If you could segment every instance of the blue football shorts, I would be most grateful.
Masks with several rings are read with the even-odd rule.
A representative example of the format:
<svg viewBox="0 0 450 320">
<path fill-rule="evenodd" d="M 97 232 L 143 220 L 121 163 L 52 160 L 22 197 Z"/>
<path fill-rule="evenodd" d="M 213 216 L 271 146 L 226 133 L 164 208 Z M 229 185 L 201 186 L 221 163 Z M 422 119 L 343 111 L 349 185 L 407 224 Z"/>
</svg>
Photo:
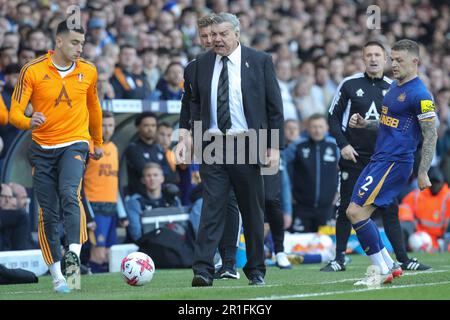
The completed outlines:
<svg viewBox="0 0 450 320">
<path fill-rule="evenodd" d="M 412 172 L 413 167 L 413 163 L 405 162 L 379 161 L 371 161 L 364 169 L 361 173 L 354 187 L 351 201 L 361 206 L 373 205 L 377 207 L 386 207 L 392 203 L 405 186 Z"/>
</svg>

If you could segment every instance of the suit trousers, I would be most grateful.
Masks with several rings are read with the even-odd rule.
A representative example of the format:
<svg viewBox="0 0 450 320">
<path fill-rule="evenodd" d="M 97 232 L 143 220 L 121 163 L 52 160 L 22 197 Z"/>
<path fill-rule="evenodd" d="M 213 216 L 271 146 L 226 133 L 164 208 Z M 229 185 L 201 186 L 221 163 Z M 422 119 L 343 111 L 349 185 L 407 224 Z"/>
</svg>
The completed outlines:
<svg viewBox="0 0 450 320">
<path fill-rule="evenodd" d="M 209 164 L 202 163 L 200 167 L 201 180 L 204 185 L 203 194 L 203 204 L 198 235 L 195 246 L 193 269 L 194 274 L 199 274 L 212 279 L 215 270 L 213 261 L 215 252 L 224 232 L 228 201 L 231 188 L 234 190 L 242 218 L 246 246 L 247 262 L 243 269 L 248 278 L 257 275 L 265 276 L 264 251 L 264 186 L 259 164 L 221 164 L 217 163 Z M 237 152 L 234 152 L 235 162 L 237 159 Z M 224 146 L 224 156 L 226 156 L 226 151 Z"/>
</svg>

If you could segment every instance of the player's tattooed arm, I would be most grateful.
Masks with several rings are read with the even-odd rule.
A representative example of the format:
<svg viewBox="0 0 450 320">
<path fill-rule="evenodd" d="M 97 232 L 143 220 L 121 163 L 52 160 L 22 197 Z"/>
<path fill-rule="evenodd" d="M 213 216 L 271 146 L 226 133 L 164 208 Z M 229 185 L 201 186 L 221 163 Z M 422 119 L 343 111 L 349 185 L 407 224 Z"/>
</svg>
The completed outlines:
<svg viewBox="0 0 450 320">
<path fill-rule="evenodd" d="M 421 159 L 419 167 L 419 174 L 426 174 L 430 168 L 433 157 L 435 152 L 437 139 L 437 133 L 435 121 L 435 118 L 433 118 L 428 120 L 419 122 L 420 124 L 423 137 L 423 141 L 421 153 Z"/>
</svg>

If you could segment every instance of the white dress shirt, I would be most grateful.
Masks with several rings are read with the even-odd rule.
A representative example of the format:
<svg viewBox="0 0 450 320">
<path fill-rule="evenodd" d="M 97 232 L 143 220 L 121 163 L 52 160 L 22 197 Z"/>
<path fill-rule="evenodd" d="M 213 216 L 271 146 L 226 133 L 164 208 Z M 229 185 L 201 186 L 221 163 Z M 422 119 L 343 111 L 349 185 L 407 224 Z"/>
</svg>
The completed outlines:
<svg viewBox="0 0 450 320">
<path fill-rule="evenodd" d="M 227 134 L 235 134 L 248 131 L 248 126 L 244 112 L 241 88 L 241 47 L 239 43 L 237 48 L 228 56 L 229 61 L 227 62 L 229 87 L 229 104 L 232 127 L 227 130 Z M 217 94 L 219 78 L 223 65 L 221 60 L 222 56 L 216 55 L 211 87 L 211 113 L 209 133 L 222 133 L 218 128 L 217 119 Z"/>
</svg>

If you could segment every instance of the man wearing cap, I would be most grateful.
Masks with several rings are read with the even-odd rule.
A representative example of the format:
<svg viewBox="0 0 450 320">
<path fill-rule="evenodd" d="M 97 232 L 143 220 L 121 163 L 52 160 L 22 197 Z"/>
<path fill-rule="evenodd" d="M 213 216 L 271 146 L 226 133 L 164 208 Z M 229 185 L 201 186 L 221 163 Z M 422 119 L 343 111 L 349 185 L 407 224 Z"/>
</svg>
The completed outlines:
<svg viewBox="0 0 450 320">
<path fill-rule="evenodd" d="M 99 56 L 102 52 L 102 48 L 106 45 L 110 43 L 115 43 L 113 36 L 109 35 L 106 29 L 106 23 L 103 19 L 97 18 L 91 18 L 88 23 L 88 42 L 95 44 L 96 48 L 96 55 Z"/>
</svg>

